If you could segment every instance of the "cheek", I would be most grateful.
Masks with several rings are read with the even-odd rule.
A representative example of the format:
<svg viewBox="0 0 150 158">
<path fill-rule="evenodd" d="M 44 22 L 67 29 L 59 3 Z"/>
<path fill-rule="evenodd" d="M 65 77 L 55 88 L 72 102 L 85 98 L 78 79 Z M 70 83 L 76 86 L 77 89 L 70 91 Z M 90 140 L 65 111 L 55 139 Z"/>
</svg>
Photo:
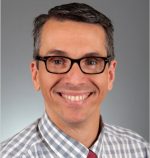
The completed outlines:
<svg viewBox="0 0 150 158">
<path fill-rule="evenodd" d="M 98 92 L 98 99 L 102 100 L 100 99 L 104 98 L 108 91 L 108 77 L 107 73 L 103 74 L 100 74 L 99 79 L 98 77 L 95 81 L 95 85 L 97 86 Z"/>
<path fill-rule="evenodd" d="M 51 97 L 52 90 L 53 88 L 59 80 L 59 77 L 57 75 L 48 73 L 41 73 L 39 77 L 40 88 L 43 96 L 45 99 L 46 100 L 50 99 Z"/>
</svg>

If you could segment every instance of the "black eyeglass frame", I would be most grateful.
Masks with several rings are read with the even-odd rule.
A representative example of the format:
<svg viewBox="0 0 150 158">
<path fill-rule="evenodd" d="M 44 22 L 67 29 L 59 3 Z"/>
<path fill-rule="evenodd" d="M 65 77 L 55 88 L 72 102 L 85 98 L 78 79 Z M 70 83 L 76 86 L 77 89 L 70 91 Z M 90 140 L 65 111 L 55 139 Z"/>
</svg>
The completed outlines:
<svg viewBox="0 0 150 158">
<path fill-rule="evenodd" d="M 42 56 L 44 57 L 36 55 L 34 59 L 38 61 L 42 61 L 46 64 L 45 65 L 47 72 L 55 74 L 63 74 L 68 73 L 71 69 L 74 63 L 77 63 L 81 71 L 85 74 L 90 74 L 90 75 L 103 73 L 105 69 L 107 63 L 111 64 L 109 63 L 111 62 L 113 58 L 112 56 L 102 57 L 93 56 L 87 57 L 83 57 L 78 59 L 74 59 L 64 56 Z M 71 61 L 70 68 L 66 71 L 61 73 L 53 72 L 49 71 L 47 67 L 47 60 L 51 57 L 62 57 L 70 60 Z M 105 60 L 104 61 L 104 66 L 102 70 L 102 71 L 94 73 L 88 73 L 83 71 L 80 64 L 80 61 L 84 59 L 91 58 L 95 58 L 93 57 L 98 58 Z"/>
</svg>

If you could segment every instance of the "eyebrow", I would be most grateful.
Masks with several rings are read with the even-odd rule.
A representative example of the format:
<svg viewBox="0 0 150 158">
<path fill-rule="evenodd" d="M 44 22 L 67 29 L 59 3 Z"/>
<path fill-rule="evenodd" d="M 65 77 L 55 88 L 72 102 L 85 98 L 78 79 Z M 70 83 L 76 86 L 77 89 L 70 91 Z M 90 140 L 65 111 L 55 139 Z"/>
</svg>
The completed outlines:
<svg viewBox="0 0 150 158">
<path fill-rule="evenodd" d="M 63 56 L 67 56 L 68 53 L 67 52 L 55 49 L 53 50 L 47 51 L 49 52 L 45 54 L 47 55 L 54 55 Z"/>
<path fill-rule="evenodd" d="M 101 57 L 100 53 L 96 52 L 88 52 L 90 53 L 86 53 L 83 57 Z"/>
<path fill-rule="evenodd" d="M 47 51 L 49 52 L 45 54 L 47 55 L 51 55 L 62 56 L 66 56 L 67 57 L 69 53 L 66 52 L 61 50 L 54 49 L 54 50 Z M 80 58 L 85 57 L 101 57 L 101 56 L 99 52 L 90 52 L 85 54 Z"/>
</svg>

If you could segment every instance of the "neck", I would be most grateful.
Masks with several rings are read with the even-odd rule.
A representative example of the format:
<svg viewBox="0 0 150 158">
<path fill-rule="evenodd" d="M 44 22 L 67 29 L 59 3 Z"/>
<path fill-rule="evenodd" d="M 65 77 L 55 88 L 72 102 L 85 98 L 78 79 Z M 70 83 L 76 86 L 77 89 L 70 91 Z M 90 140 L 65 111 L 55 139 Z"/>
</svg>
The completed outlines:
<svg viewBox="0 0 150 158">
<path fill-rule="evenodd" d="M 99 129 L 99 119 L 100 121 L 99 116 L 97 120 L 97 121 L 86 123 L 84 125 L 84 123 L 78 126 L 70 126 L 70 127 L 65 129 L 64 132 L 76 140 L 81 143 L 88 148 L 94 143 L 97 137 Z"/>
<path fill-rule="evenodd" d="M 100 123 L 101 120 L 99 114 L 97 114 L 97 116 L 92 117 L 89 119 L 81 123 L 69 123 L 63 122 L 59 123 L 54 121 L 54 122 L 58 128 L 62 130 L 63 132 L 71 137 L 77 141 L 81 143 L 88 148 L 94 143 L 96 139 L 100 129 L 101 128 Z"/>
</svg>

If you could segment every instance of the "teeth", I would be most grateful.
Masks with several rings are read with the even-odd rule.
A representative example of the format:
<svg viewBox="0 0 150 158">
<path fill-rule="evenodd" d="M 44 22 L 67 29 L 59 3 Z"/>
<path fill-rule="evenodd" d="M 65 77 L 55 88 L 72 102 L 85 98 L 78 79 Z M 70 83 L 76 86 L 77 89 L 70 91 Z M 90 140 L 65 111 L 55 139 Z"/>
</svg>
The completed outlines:
<svg viewBox="0 0 150 158">
<path fill-rule="evenodd" d="M 63 97 L 68 100 L 73 102 L 76 101 L 81 101 L 85 100 L 88 96 L 89 95 L 85 95 L 73 96 L 62 94 Z"/>
</svg>

